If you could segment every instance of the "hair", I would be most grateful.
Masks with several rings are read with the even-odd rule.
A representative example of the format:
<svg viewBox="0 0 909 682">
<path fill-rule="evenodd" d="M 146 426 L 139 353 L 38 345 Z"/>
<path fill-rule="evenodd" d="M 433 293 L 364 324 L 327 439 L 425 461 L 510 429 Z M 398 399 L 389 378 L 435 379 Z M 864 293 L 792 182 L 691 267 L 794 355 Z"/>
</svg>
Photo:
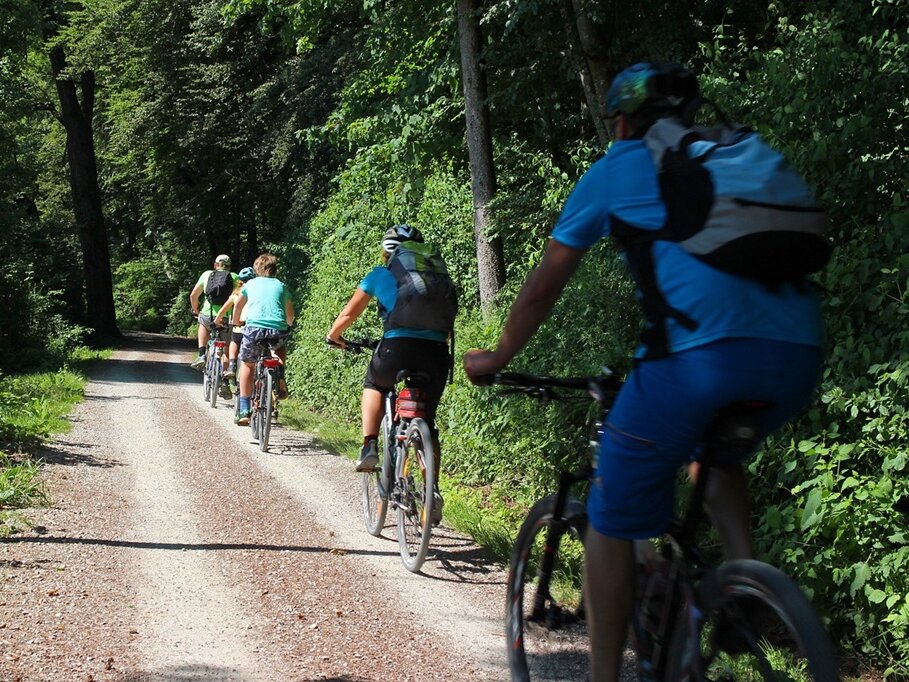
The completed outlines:
<svg viewBox="0 0 909 682">
<path fill-rule="evenodd" d="M 253 265 L 253 269 L 258 276 L 273 277 L 277 274 L 277 257 L 270 253 L 264 253 L 258 256 Z"/>
</svg>

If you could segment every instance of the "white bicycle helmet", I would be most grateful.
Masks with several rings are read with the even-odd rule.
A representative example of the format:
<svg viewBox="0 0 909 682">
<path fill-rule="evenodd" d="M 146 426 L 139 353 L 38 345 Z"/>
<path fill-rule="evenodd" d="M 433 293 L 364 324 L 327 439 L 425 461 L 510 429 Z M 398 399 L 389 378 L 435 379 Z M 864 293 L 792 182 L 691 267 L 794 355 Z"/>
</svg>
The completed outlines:
<svg viewBox="0 0 909 682">
<path fill-rule="evenodd" d="M 423 242 L 423 237 L 417 228 L 406 224 L 400 224 L 393 227 L 386 231 L 382 240 L 382 247 L 384 251 L 391 254 L 402 241 L 410 241 Z"/>
</svg>

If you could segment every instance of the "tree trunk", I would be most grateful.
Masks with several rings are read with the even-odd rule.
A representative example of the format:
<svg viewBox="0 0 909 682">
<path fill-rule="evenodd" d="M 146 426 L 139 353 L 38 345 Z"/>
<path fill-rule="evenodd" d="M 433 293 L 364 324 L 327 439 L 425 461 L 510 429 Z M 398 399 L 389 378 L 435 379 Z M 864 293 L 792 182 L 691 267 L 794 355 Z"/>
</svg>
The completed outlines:
<svg viewBox="0 0 909 682">
<path fill-rule="evenodd" d="M 607 95 L 609 84 L 614 71 L 608 58 L 611 38 L 585 11 L 585 0 L 564 0 L 562 15 L 565 20 L 565 28 L 576 57 L 586 101 L 600 141 L 604 148 L 609 144 L 610 138 L 605 124 Z"/>
<path fill-rule="evenodd" d="M 75 82 L 61 76 L 66 66 L 63 48 L 57 45 L 50 49 L 50 62 L 61 107 L 60 119 L 66 131 L 66 149 L 74 214 L 82 252 L 85 277 L 88 326 L 99 336 L 118 336 L 113 295 L 113 287 L 107 229 L 103 214 L 98 177 L 92 125 L 95 83 L 93 71 L 85 71 L 80 77 L 81 104 L 77 95 Z"/>
<path fill-rule="evenodd" d="M 504 284 L 504 262 L 501 239 L 487 237 L 490 221 L 489 204 L 496 191 L 496 182 L 492 151 L 492 138 L 487 97 L 487 89 L 485 73 L 481 58 L 482 45 L 476 0 L 458 0 L 457 4 L 463 87 L 464 87 L 467 139 L 474 211 L 474 230 L 478 264 L 479 289 L 481 308 L 487 312 L 494 303 L 496 296 Z"/>
</svg>

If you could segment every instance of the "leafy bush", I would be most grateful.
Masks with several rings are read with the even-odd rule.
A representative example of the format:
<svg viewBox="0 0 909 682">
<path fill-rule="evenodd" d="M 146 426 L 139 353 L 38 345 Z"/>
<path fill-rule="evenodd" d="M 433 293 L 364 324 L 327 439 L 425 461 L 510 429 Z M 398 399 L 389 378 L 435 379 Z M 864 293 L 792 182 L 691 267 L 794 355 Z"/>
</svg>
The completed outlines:
<svg viewBox="0 0 909 682">
<path fill-rule="evenodd" d="M 752 464 L 758 507 L 765 510 L 758 519 L 757 536 L 763 555 L 795 576 L 830 619 L 833 633 L 850 648 L 858 662 L 878 666 L 895 679 L 909 677 L 909 537 L 905 532 L 909 503 L 905 448 L 907 433 L 909 342 L 906 321 L 909 310 L 909 224 L 905 180 L 909 175 L 909 139 L 902 119 L 909 102 L 909 51 L 905 39 L 909 25 L 895 2 L 867 2 L 840 0 L 823 11 L 805 13 L 801 5 L 778 3 L 759 52 L 749 40 L 725 37 L 709 49 L 717 74 L 742 73 L 741 81 L 715 80 L 711 82 L 738 111 L 738 115 L 764 128 L 815 186 L 829 213 L 838 249 L 823 278 L 827 296 L 828 357 L 821 390 L 823 409 L 815 408 L 792 429 L 775 440 Z"/>
<path fill-rule="evenodd" d="M 117 267 L 114 273 L 114 297 L 118 322 L 122 328 L 144 331 L 163 331 L 167 325 L 167 317 L 169 305 L 173 296 L 174 284 L 163 274 L 159 261 L 150 257 L 146 257 L 123 263 Z"/>
</svg>

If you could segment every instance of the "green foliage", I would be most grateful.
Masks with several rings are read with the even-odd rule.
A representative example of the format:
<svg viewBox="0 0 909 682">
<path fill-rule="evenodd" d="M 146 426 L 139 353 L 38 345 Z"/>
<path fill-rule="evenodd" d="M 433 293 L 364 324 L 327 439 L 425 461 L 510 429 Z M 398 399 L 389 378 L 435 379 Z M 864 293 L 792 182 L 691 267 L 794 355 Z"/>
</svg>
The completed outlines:
<svg viewBox="0 0 909 682">
<path fill-rule="evenodd" d="M 906 207 L 909 139 L 902 115 L 909 103 L 909 68 L 907 64 L 907 20 L 894 3 L 844 0 L 806 14 L 792 3 L 777 3 L 771 17 L 770 45 L 724 37 L 708 48 L 716 74 L 742 73 L 738 82 L 718 77 L 711 84 L 744 117 L 766 131 L 815 185 L 829 212 L 838 249 L 822 280 L 827 289 L 828 355 L 821 396 L 823 409 L 813 409 L 793 430 L 774 440 L 752 465 L 759 509 L 758 538 L 764 555 L 798 578 L 829 618 L 835 635 L 849 643 L 858 662 L 878 666 L 897 679 L 909 676 L 909 579 L 909 540 L 904 533 L 909 505 L 909 481 L 905 473 L 909 355 L 906 321 L 909 310 L 909 211 Z"/>
<path fill-rule="evenodd" d="M 74 404 L 81 399 L 84 378 L 68 370 L 64 369 L 56 371 L 12 376 L 0 375 L 0 448 L 15 451 L 34 447 L 53 434 L 67 431 L 71 426 L 65 417 Z"/>
<path fill-rule="evenodd" d="M 173 287 L 162 270 L 158 260 L 150 257 L 146 257 L 124 263 L 117 267 L 114 273 L 114 296 L 118 320 L 122 328 L 146 331 L 162 331 L 167 323 L 166 316 L 168 312 Z M 183 296 L 184 308 L 188 307 L 185 296 Z"/>
</svg>

